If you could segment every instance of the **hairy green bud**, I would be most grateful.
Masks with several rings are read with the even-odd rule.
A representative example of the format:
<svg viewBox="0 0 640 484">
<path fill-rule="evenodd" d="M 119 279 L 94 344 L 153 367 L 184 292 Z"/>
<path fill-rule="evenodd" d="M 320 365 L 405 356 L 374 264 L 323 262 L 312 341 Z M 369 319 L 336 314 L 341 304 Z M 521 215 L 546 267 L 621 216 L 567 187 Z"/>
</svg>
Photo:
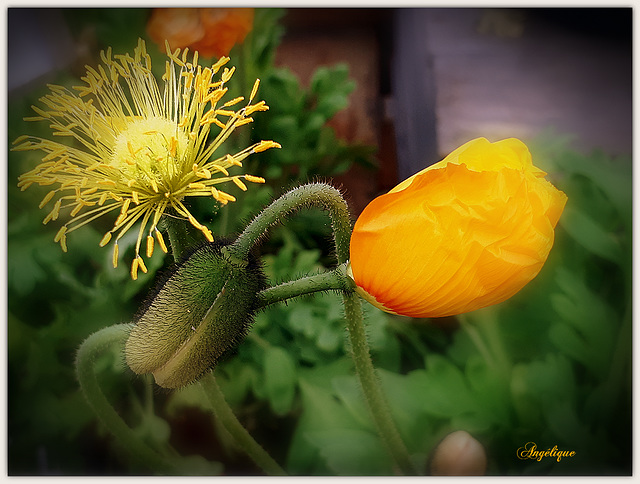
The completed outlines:
<svg viewBox="0 0 640 484">
<path fill-rule="evenodd" d="M 159 281 L 139 313 L 126 343 L 125 354 L 128 365 L 137 374 L 152 373 L 158 385 L 167 388 L 179 388 L 196 380 L 215 365 L 221 356 L 236 346 L 246 335 L 253 321 L 253 315 L 258 305 L 258 294 L 266 285 L 266 280 L 258 262 L 253 257 L 248 260 L 239 260 L 229 253 L 223 244 L 211 243 L 198 248 L 171 269 L 165 277 Z"/>
</svg>

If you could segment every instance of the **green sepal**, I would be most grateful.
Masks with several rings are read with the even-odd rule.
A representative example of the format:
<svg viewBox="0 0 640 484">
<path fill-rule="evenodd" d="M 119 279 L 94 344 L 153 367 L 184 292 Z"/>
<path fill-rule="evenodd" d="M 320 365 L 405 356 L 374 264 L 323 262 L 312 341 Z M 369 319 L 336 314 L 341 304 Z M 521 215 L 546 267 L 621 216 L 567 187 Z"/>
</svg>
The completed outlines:
<svg viewBox="0 0 640 484">
<path fill-rule="evenodd" d="M 198 379 L 208 370 L 213 368 L 222 355 L 235 347 L 246 335 L 253 321 L 253 315 L 258 306 L 258 293 L 266 287 L 266 280 L 257 259 L 240 260 L 229 254 L 221 243 L 208 243 L 195 250 L 172 268 L 156 285 L 136 318 L 125 347 L 126 362 L 136 374 L 153 373 L 157 384 L 166 388 L 180 388 Z"/>
</svg>

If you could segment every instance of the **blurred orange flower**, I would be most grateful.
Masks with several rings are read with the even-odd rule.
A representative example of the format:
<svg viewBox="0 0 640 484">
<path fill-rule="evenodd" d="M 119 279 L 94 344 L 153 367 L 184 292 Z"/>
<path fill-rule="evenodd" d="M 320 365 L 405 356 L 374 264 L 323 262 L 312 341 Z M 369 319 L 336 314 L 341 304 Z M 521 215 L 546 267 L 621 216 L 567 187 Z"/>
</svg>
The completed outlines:
<svg viewBox="0 0 640 484">
<path fill-rule="evenodd" d="M 197 50 L 202 57 L 220 57 L 228 55 L 234 45 L 243 42 L 247 34 L 252 30 L 254 14 L 254 8 L 155 8 L 147 25 L 147 32 L 152 40 L 164 49 L 166 39 L 172 48 L 183 48 L 187 47 L 192 50 Z"/>
<path fill-rule="evenodd" d="M 547 258 L 554 241 L 554 230 L 568 198 L 543 177 L 547 174 L 534 166 L 528 148 L 521 141 L 512 138 L 492 143 L 482 137 L 464 144 L 444 159 L 402 182 L 388 193 L 373 200 L 364 210 L 356 222 L 351 239 L 349 273 L 356 283 L 359 294 L 373 304 L 389 312 L 414 317 L 443 317 L 468 312 L 504 301 L 515 294 L 538 274 Z"/>
</svg>

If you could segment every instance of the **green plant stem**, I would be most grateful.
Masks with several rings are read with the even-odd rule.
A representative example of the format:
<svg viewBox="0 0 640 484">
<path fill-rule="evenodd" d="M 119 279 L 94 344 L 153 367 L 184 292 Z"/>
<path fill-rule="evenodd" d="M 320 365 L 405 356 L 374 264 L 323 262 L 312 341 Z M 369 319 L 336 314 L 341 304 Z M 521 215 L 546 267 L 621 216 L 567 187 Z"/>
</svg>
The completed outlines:
<svg viewBox="0 0 640 484">
<path fill-rule="evenodd" d="M 224 427 L 234 438 L 238 444 L 255 463 L 269 475 L 283 476 L 287 474 L 278 464 L 252 437 L 239 421 L 228 404 L 215 378 L 214 374 L 210 372 L 201 379 L 201 386 L 214 412 L 216 417 Z"/>
<path fill-rule="evenodd" d="M 347 204 L 338 190 L 324 183 L 312 183 L 291 190 L 270 204 L 251 222 L 232 245 L 227 248 L 230 256 L 244 259 L 270 228 L 302 208 L 317 207 L 327 211 L 331 219 L 338 266 L 334 271 L 305 278 L 265 290 L 260 295 L 263 307 L 289 298 L 324 290 L 343 290 L 346 318 L 356 373 L 361 383 L 364 396 L 380 435 L 402 474 L 415 475 L 416 471 L 411 462 L 408 451 L 400 436 L 372 364 L 365 332 L 360 301 L 354 290 L 354 283 L 346 275 L 346 266 L 349 256 L 349 244 L 351 233 L 351 222 Z M 203 386 L 207 391 L 218 418 L 226 420 L 223 424 L 246 451 L 262 466 L 273 466 L 269 461 L 261 462 L 265 454 L 272 461 L 268 455 L 251 437 L 237 420 L 224 398 L 212 374 L 203 381 Z M 270 474 L 278 470 L 273 467 L 262 468 Z"/>
<path fill-rule="evenodd" d="M 345 293 L 343 297 L 347 324 L 355 370 L 361 384 L 365 399 L 382 440 L 393 458 L 401 473 L 405 475 L 417 475 L 417 471 L 410 459 L 408 451 L 393 420 L 389 407 L 372 362 L 363 322 L 363 317 L 360 299 L 355 292 Z"/>
<path fill-rule="evenodd" d="M 212 406 L 216 417 L 227 430 L 237 443 L 268 475 L 282 475 L 286 474 L 267 452 L 259 445 L 237 419 L 227 402 L 217 383 L 215 376 L 211 372 L 199 381 L 201 386 Z M 178 219 L 171 219 L 166 225 L 174 258 L 177 261 L 188 251 L 195 241 L 193 233 L 186 221 Z"/>
<path fill-rule="evenodd" d="M 165 474 L 179 475 L 183 472 L 173 460 L 159 454 L 146 445 L 121 418 L 111 405 L 101 390 L 96 376 L 94 366 L 98 358 L 107 352 L 115 345 L 123 345 L 128 335 L 130 324 L 121 324 L 105 328 L 91 335 L 83 342 L 78 351 L 76 359 L 76 371 L 80 386 L 89 404 L 100 420 L 104 424 L 126 449 L 129 454 L 149 469 Z"/>
<path fill-rule="evenodd" d="M 390 410 L 371 361 L 359 297 L 354 292 L 354 283 L 346 275 L 346 266 L 349 256 L 349 245 L 351 234 L 351 222 L 347 204 L 338 190 L 324 183 L 312 183 L 291 190 L 273 202 L 254 219 L 238 238 L 231 248 L 236 257 L 246 258 L 250 250 L 267 232 L 269 228 L 301 208 L 318 207 L 327 211 L 331 219 L 337 258 L 339 266 L 334 272 L 295 281 L 264 291 L 261 295 L 265 305 L 307 293 L 330 289 L 342 289 L 345 307 L 345 312 L 356 373 L 360 381 L 364 396 L 381 437 L 401 472 L 410 475 L 417 474 L 391 415 Z M 317 289 L 324 284 L 328 285 L 324 289 Z M 342 278 L 342 284 L 337 278 Z"/>
<path fill-rule="evenodd" d="M 338 260 L 339 265 L 348 261 L 349 255 L 349 243 L 351 231 L 351 223 L 347 204 L 338 190 L 325 183 L 311 183 L 294 189 L 286 193 L 266 207 L 244 230 L 230 248 L 238 258 L 245 259 L 252 248 L 267 232 L 271 226 L 278 224 L 291 214 L 303 208 L 318 207 L 328 211 L 331 219 Z"/>
<path fill-rule="evenodd" d="M 342 264 L 333 270 L 315 275 L 309 276 L 296 280 L 287 282 L 264 290 L 259 294 L 260 304 L 261 308 L 283 301 L 300 296 L 323 291 L 336 290 L 343 291 L 351 289 L 352 283 L 346 276 L 346 264 Z"/>
<path fill-rule="evenodd" d="M 199 236 L 201 241 L 205 241 L 204 235 L 189 223 L 187 220 L 173 216 L 168 216 L 163 219 L 164 226 L 167 231 L 172 254 L 177 263 L 184 253 L 198 241 Z"/>
</svg>

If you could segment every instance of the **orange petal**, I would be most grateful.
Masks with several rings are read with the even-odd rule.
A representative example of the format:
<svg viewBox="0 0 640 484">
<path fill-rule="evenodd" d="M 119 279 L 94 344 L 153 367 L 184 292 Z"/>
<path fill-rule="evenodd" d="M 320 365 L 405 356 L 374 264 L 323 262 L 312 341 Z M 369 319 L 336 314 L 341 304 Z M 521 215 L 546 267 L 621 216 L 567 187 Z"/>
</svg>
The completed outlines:
<svg viewBox="0 0 640 484">
<path fill-rule="evenodd" d="M 356 285 L 385 310 L 413 317 L 438 317 L 463 313 L 503 301 L 512 296 L 537 275 L 545 261 L 553 244 L 554 228 L 566 202 L 566 196 L 538 175 L 539 171 L 530 162 L 530 155 L 521 149 L 522 143 L 516 140 L 497 143 L 476 140 L 456 150 L 452 163 L 441 163 L 414 176 L 399 190 L 394 190 L 372 201 L 356 221 L 351 240 L 351 268 Z M 497 164 L 496 159 L 501 160 L 502 168 Z"/>
</svg>

